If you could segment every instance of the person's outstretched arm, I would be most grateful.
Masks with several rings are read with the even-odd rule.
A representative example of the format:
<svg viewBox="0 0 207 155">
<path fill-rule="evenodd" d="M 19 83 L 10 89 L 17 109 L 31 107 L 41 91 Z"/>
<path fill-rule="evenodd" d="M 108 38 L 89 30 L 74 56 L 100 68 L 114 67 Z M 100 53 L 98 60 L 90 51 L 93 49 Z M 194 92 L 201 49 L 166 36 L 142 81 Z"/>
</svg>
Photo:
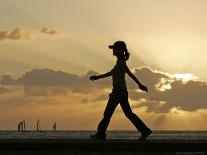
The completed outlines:
<svg viewBox="0 0 207 155">
<path fill-rule="evenodd" d="M 90 80 L 94 81 L 92 80 L 97 80 L 101 78 L 106 78 L 104 77 L 112 76 L 112 71 L 108 72 L 97 76 L 92 76 L 91 75 Z"/>
<path fill-rule="evenodd" d="M 131 73 L 131 72 L 127 66 L 128 65 L 124 65 L 124 69 L 125 68 L 127 73 L 137 84 L 141 90 L 148 92 L 148 91 L 147 87 L 140 83 L 140 81 L 135 77 L 133 73 Z"/>
</svg>

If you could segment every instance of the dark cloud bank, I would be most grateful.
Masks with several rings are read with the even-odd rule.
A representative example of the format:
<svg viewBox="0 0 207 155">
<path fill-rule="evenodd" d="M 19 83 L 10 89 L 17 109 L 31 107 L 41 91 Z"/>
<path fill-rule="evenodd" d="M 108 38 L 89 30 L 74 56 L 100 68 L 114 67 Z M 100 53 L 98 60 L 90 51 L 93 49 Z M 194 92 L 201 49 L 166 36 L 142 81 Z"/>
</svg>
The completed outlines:
<svg viewBox="0 0 207 155">
<path fill-rule="evenodd" d="M 188 111 L 194 111 L 198 109 L 203 109 L 207 108 L 207 85 L 205 81 L 193 80 L 189 80 L 188 82 L 184 82 L 181 80 L 170 77 L 169 75 L 161 72 L 156 72 L 151 69 L 147 67 L 142 67 L 135 70 L 134 74 L 139 80 L 149 88 L 149 93 L 137 92 L 138 87 L 134 81 L 127 76 L 127 80 L 129 95 L 130 99 L 137 101 L 139 101 L 141 98 L 145 100 L 138 106 L 148 106 L 148 111 L 159 112 L 168 112 L 171 108 L 176 107 Z M 26 72 L 21 76 L 16 79 L 13 78 L 9 75 L 4 75 L 0 76 L 0 94 L 10 91 L 9 89 L 5 88 L 5 86 L 10 85 L 15 85 L 23 87 L 26 95 L 39 96 L 43 96 L 64 94 L 71 90 L 74 93 L 93 93 L 93 91 L 100 91 L 106 88 L 111 88 L 111 77 L 92 82 L 88 80 L 91 75 L 98 75 L 98 72 L 90 71 L 85 74 L 81 76 L 60 71 L 56 71 L 49 69 L 33 69 L 33 70 Z M 91 102 L 103 101 L 105 96 L 105 100 L 107 101 L 107 96 L 105 95 L 102 95 L 91 100 Z M 162 90 L 160 88 L 166 85 L 170 86 L 170 88 Z M 134 105 L 133 108 L 137 108 Z M 88 100 L 87 103 L 90 103 Z"/>
</svg>

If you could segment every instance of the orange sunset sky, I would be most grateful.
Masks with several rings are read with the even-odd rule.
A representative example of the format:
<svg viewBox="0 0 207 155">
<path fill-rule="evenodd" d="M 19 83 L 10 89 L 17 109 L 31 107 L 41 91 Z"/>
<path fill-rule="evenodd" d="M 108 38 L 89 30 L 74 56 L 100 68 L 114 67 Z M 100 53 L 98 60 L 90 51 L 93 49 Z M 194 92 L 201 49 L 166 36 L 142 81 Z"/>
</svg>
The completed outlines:
<svg viewBox="0 0 207 155">
<path fill-rule="evenodd" d="M 0 130 L 17 129 L 18 121 L 25 120 L 27 129 L 35 130 L 36 122 L 40 118 L 41 129 L 52 129 L 53 122 L 57 122 L 57 129 L 64 130 L 95 130 L 101 118 L 112 87 L 110 77 L 92 82 L 88 80 L 90 76 L 110 71 L 116 60 L 108 46 L 118 40 L 125 40 L 130 53 L 130 58 L 127 62 L 128 66 L 138 79 L 150 89 L 148 93 L 141 92 L 134 81 L 126 75 L 131 108 L 152 130 L 207 130 L 207 80 L 206 76 L 207 70 L 207 0 L 201 0 L 74 0 L 0 0 L 0 126 Z M 109 130 L 136 130 L 130 122 L 124 115 L 120 107 L 118 106 L 109 125 Z"/>
</svg>

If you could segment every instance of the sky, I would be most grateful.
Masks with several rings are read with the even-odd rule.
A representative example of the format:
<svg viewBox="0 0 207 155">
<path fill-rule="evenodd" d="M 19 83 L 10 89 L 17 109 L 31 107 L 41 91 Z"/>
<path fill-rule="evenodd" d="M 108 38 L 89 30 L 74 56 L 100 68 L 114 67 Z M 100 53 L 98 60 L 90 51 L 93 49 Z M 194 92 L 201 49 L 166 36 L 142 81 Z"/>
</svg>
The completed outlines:
<svg viewBox="0 0 207 155">
<path fill-rule="evenodd" d="M 107 0 L 35 0 L 0 0 L 0 125 L 0 129 L 16 129 L 18 122 L 25 119 L 28 129 L 34 129 L 36 122 L 39 118 L 43 129 L 51 129 L 53 123 L 57 121 L 57 129 L 76 130 L 95 130 L 101 118 L 111 90 L 111 78 L 102 79 L 94 82 L 88 80 L 89 76 L 109 71 L 114 65 L 116 60 L 108 46 L 118 40 L 125 41 L 130 53 L 130 58 L 126 63 L 140 81 L 147 85 L 149 93 L 142 93 L 133 81 L 126 75 L 129 93 L 129 100 L 133 111 L 153 129 L 158 130 L 206 130 L 207 110 L 207 85 L 206 80 L 207 58 L 207 0 L 201 0 Z M 120 107 L 118 107 L 111 121 L 109 129 L 118 130 L 136 130 L 124 115 Z"/>
</svg>

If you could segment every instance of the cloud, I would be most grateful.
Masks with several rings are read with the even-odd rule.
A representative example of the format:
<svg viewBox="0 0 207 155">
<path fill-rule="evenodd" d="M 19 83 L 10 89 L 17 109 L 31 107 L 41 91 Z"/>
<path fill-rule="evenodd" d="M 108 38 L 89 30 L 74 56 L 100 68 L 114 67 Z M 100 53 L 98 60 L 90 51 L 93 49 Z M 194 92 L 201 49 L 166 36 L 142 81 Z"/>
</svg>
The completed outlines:
<svg viewBox="0 0 207 155">
<path fill-rule="evenodd" d="M 9 75 L 5 74 L 5 75 L 0 76 L 0 84 L 5 85 L 10 85 L 14 84 L 15 80 L 11 75 Z"/>
<path fill-rule="evenodd" d="M 67 122 L 74 120 L 79 120 L 84 116 L 93 118 L 93 121 L 88 121 L 90 128 L 93 123 L 95 128 L 97 124 L 97 119 L 103 111 L 108 99 L 108 91 L 110 87 L 111 78 L 102 79 L 101 81 L 90 82 L 88 79 L 90 75 L 96 75 L 100 73 L 90 71 L 83 75 L 78 75 L 50 69 L 34 69 L 27 72 L 15 79 L 11 75 L 6 76 L 4 85 L 0 87 L 0 104 L 3 116 L 7 116 L 8 112 L 14 114 L 12 118 L 13 120 L 31 117 L 32 118 L 41 118 L 50 120 L 55 118 L 61 120 L 67 116 Z M 139 115 L 149 126 L 158 129 L 156 130 L 175 129 L 205 129 L 206 125 L 202 122 L 206 120 L 206 112 L 207 108 L 205 103 L 206 99 L 206 85 L 205 81 L 194 80 L 190 80 L 183 82 L 183 80 L 174 78 L 166 73 L 159 72 L 146 67 L 136 68 L 134 73 L 139 79 L 142 82 L 150 88 L 149 93 L 145 93 L 137 92 L 138 88 L 134 82 L 127 76 L 129 96 L 129 100 L 134 112 L 139 114 Z M 121 122 L 119 127 L 123 127 L 131 128 L 125 120 L 122 110 L 118 107 L 118 112 L 114 117 L 115 122 L 113 123 L 114 129 L 118 129 L 116 123 Z M 160 85 L 170 84 L 170 89 L 161 90 L 156 85 L 162 81 Z M 82 123 L 75 121 L 80 126 L 75 126 L 78 128 L 82 127 Z M 192 122 L 198 122 L 198 125 L 194 126 Z M 93 104 L 96 103 L 100 103 L 103 102 L 103 104 Z M 164 82 L 160 79 L 165 78 Z M 4 120 L 2 116 L 1 121 Z M 71 112 L 65 112 L 69 110 Z"/>
<path fill-rule="evenodd" d="M 84 97 L 81 101 L 82 104 L 89 103 L 90 100 L 88 98 Z"/>
<path fill-rule="evenodd" d="M 6 39 L 8 34 L 8 31 L 2 30 L 4 31 L 0 31 L 0 41 Z"/>
<path fill-rule="evenodd" d="M 69 90 L 75 93 L 88 93 L 97 89 L 102 90 L 106 88 L 110 88 L 111 86 L 111 79 L 107 79 L 94 82 L 90 82 L 89 77 L 92 75 L 96 75 L 100 74 L 100 73 L 92 71 L 88 71 L 86 74 L 81 76 L 79 75 L 68 73 L 61 71 L 57 71 L 50 69 L 44 68 L 46 69 L 34 69 L 30 71 L 26 72 L 21 76 L 14 81 L 16 82 L 14 83 L 23 85 L 25 87 L 25 91 L 30 92 L 34 92 L 35 95 L 39 94 L 37 91 L 41 89 L 45 89 L 45 93 L 48 92 L 47 87 L 51 89 L 49 94 L 53 94 L 52 91 L 59 93 L 57 90 L 60 90 L 61 92 L 65 91 L 62 89 L 66 88 L 65 90 L 69 91 Z M 31 89 L 31 91 L 28 90 Z"/>
<path fill-rule="evenodd" d="M 134 81 L 128 76 L 126 76 L 129 94 L 129 98 L 134 101 L 140 102 L 138 107 L 133 106 L 133 108 L 141 107 L 142 106 L 147 107 L 147 112 L 167 113 L 173 108 L 189 111 L 194 111 L 198 109 L 207 109 L 207 82 L 196 79 L 187 79 L 178 78 L 172 74 L 162 72 L 151 69 L 148 67 L 141 67 L 134 70 L 134 74 L 139 80 L 149 88 L 149 92 L 147 93 L 140 91 L 138 87 Z M 90 71 L 86 73 L 86 74 L 82 76 L 61 71 L 57 71 L 50 69 L 33 69 L 33 70 L 26 72 L 19 77 L 15 80 L 8 76 L 2 76 L 0 83 L 3 84 L 14 84 L 19 85 L 24 87 L 24 91 L 26 95 L 33 96 L 44 96 L 63 95 L 67 95 L 69 92 L 83 94 L 88 94 L 96 92 L 96 96 L 93 98 L 89 97 L 88 99 L 82 101 L 87 103 L 108 100 L 108 93 L 104 90 L 109 90 L 111 87 L 111 78 L 107 78 L 92 82 L 88 80 L 91 75 L 97 75 L 101 73 Z"/>
<path fill-rule="evenodd" d="M 89 80 L 88 74 L 85 75 L 87 76 L 79 76 L 74 74 L 68 73 L 61 71 L 57 71 L 49 69 L 33 69 L 33 70 L 26 72 L 14 82 L 17 84 L 21 84 L 26 88 L 24 89 L 26 93 L 31 95 L 34 94 L 36 95 L 41 94 L 49 94 L 54 95 L 55 93 L 59 94 L 61 93 L 65 94 L 69 90 L 76 93 L 87 93 L 95 88 Z M 38 90 L 40 90 L 41 91 L 39 93 Z M 43 93 L 41 90 L 44 90 Z"/>
<path fill-rule="evenodd" d="M 27 96 L 50 96 L 65 95 L 69 92 L 71 91 L 66 87 L 60 86 L 29 86 L 25 85 L 23 88 L 24 92 Z"/>
<path fill-rule="evenodd" d="M 60 31 L 47 27 L 43 27 L 38 30 L 30 29 L 28 29 L 17 27 L 11 30 L 1 30 L 0 33 L 0 41 L 9 40 L 14 40 L 12 41 L 19 40 L 31 40 L 37 37 L 48 36 L 63 36 L 63 32 L 62 34 Z"/>
<path fill-rule="evenodd" d="M 66 129 L 71 127 L 76 129 L 81 128 L 88 127 L 87 129 L 95 128 L 97 124 L 97 118 L 102 117 L 102 114 L 107 102 L 109 93 L 111 86 L 111 78 L 107 78 L 92 82 L 88 81 L 90 76 L 99 74 L 98 72 L 90 71 L 83 75 L 79 75 L 50 69 L 34 69 L 24 73 L 18 77 L 15 78 L 10 75 L 0 75 L 0 103 L 1 115 L 5 117 L 0 118 L 4 125 L 3 127 L 7 127 L 5 123 L 11 124 L 11 128 L 13 129 L 13 124 L 20 120 L 27 118 L 27 122 L 32 122 L 39 118 L 44 121 L 50 121 L 57 120 L 60 124 L 65 119 Z M 149 87 L 149 93 L 138 92 L 138 86 L 127 76 L 127 80 L 130 104 L 133 111 L 139 115 L 149 126 L 158 130 L 175 129 L 184 130 L 193 129 L 198 130 L 207 128 L 205 124 L 207 107 L 206 106 L 206 95 L 207 89 L 206 82 L 198 79 L 186 81 L 175 77 L 168 73 L 153 70 L 147 67 L 141 67 L 134 70 L 135 76 L 143 83 Z M 113 130 L 119 127 L 122 129 L 134 129 L 133 126 L 129 126 L 127 119 L 123 119 L 124 116 L 121 108 L 118 106 L 117 112 L 113 118 L 115 121 L 112 125 Z M 171 85 L 166 89 L 160 89 L 165 85 Z M 87 118 L 85 122 L 80 122 L 83 117 Z M 8 118 L 8 113 L 12 113 L 12 116 Z M 193 125 L 193 122 L 197 122 L 197 126 Z M 31 123 L 31 128 L 33 127 L 33 123 Z M 70 122 L 68 126 L 66 122 Z M 47 125 L 50 127 L 51 123 Z"/>
<path fill-rule="evenodd" d="M 96 97 L 97 98 L 92 99 L 92 102 L 104 101 L 107 100 L 109 95 L 105 94 L 102 94 Z"/>
<path fill-rule="evenodd" d="M 84 92 L 88 91 L 91 87 L 89 80 L 84 77 L 79 76 L 77 75 L 64 72 L 60 71 L 56 71 L 49 69 L 33 69 L 32 71 L 26 72 L 20 77 L 16 80 L 17 85 L 18 84 L 22 84 L 25 86 L 44 87 L 54 87 L 54 88 L 59 86 L 59 87 L 63 86 L 69 88 L 75 92 Z"/>
<path fill-rule="evenodd" d="M 31 39 L 31 34 L 32 36 L 31 32 L 27 31 L 22 28 L 14 28 L 14 29 L 9 31 L 7 30 L 0 31 L 0 41 L 7 40 L 5 39 L 10 40 L 26 40 Z"/>
<path fill-rule="evenodd" d="M 40 32 L 48 35 L 54 35 L 59 34 L 59 32 L 55 30 L 48 27 L 44 27 L 40 29 Z"/>
<path fill-rule="evenodd" d="M 131 99 L 136 100 L 140 98 L 144 98 L 147 100 L 141 104 L 144 106 L 147 106 L 149 111 L 165 112 L 169 112 L 173 107 L 177 107 L 183 109 L 181 110 L 194 111 L 198 109 L 203 109 L 207 108 L 207 83 L 204 81 L 194 80 L 190 80 L 186 81 L 186 79 L 180 79 L 172 76 L 172 75 L 165 73 L 154 71 L 149 68 L 146 67 L 142 68 L 144 67 L 135 70 L 135 74 L 140 80 L 142 82 L 147 85 L 149 89 L 149 93 L 139 93 L 133 89 L 130 89 L 130 95 Z M 168 88 L 166 89 L 158 89 L 164 87 Z M 159 88 L 158 84 L 160 84 Z M 164 78 L 164 83 L 163 81 Z"/>
<path fill-rule="evenodd" d="M 185 84 L 181 81 L 175 81 L 171 83 L 171 86 L 172 88 L 160 94 L 157 94 L 156 98 L 154 96 L 153 99 L 159 98 L 167 103 L 168 104 L 164 104 L 162 107 L 163 110 L 168 110 L 174 107 L 179 107 L 184 110 L 191 111 L 193 111 L 199 109 L 207 108 L 207 84 L 203 82 L 199 81 L 190 81 Z"/>
</svg>

